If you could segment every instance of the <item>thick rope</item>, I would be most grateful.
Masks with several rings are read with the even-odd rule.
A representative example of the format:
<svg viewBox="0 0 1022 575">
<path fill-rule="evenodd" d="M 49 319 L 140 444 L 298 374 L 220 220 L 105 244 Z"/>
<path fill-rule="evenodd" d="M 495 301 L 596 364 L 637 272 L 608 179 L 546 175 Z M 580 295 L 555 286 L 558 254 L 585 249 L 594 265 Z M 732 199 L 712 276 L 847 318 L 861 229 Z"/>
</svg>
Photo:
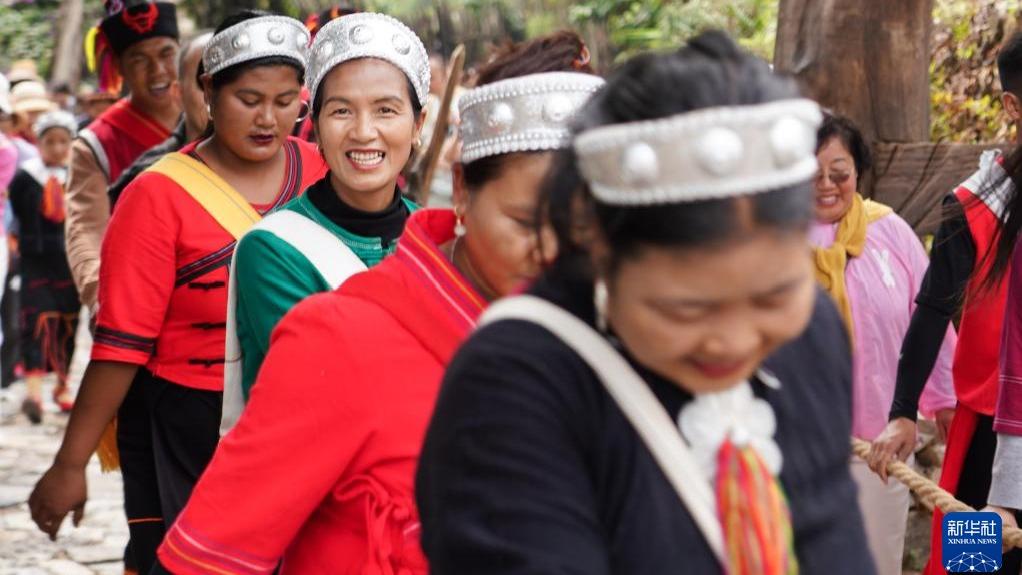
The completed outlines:
<svg viewBox="0 0 1022 575">
<path fill-rule="evenodd" d="M 944 513 L 976 511 L 977 510 L 958 500 L 948 492 L 940 487 L 932 481 L 918 473 L 905 463 L 894 459 L 887 464 L 887 473 L 905 485 L 916 494 L 922 504 L 932 512 L 936 506 Z M 1022 548 L 1022 529 L 1004 526 L 1002 532 L 1002 540 L 1004 548 Z M 868 461 L 871 446 L 869 442 L 856 438 L 852 438 L 852 451 L 861 459 Z"/>
</svg>

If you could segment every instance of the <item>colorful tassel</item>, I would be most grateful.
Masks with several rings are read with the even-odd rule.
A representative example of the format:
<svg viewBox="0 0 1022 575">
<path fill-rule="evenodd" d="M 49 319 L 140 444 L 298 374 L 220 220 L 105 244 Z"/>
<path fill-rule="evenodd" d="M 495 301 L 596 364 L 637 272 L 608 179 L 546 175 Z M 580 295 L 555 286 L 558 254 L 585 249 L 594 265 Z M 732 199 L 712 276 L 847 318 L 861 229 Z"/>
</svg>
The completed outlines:
<svg viewBox="0 0 1022 575">
<path fill-rule="evenodd" d="M 51 176 L 44 185 L 40 207 L 41 216 L 54 223 L 63 223 L 66 217 L 66 212 L 64 200 L 64 188 L 56 177 Z"/>
<path fill-rule="evenodd" d="M 85 38 L 85 53 L 89 70 L 97 74 L 99 89 L 115 95 L 121 95 L 123 80 L 114 62 L 114 55 L 108 40 L 98 26 L 90 29 Z"/>
<path fill-rule="evenodd" d="M 718 453 L 718 471 L 716 483 L 718 510 L 723 531 L 730 575 L 797 575 L 798 566 L 794 550 L 790 515 L 787 503 L 778 481 L 751 447 L 738 448 L 728 439 L 722 445 Z"/>
</svg>

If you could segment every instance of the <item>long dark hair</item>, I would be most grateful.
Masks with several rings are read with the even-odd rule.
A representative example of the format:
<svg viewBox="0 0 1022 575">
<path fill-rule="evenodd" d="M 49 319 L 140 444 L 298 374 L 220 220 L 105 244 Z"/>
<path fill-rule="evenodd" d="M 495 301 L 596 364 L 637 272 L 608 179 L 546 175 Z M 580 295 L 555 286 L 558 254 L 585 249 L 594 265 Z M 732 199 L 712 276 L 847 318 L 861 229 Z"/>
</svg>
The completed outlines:
<svg viewBox="0 0 1022 575">
<path fill-rule="evenodd" d="M 624 207 L 607 205 L 594 200 L 579 172 L 574 151 L 569 148 L 559 152 L 544 186 L 541 207 L 547 217 L 538 219 L 552 225 L 557 236 L 560 253 L 557 265 L 570 261 L 573 266 L 588 250 L 589 230 L 595 229 L 603 236 L 610 250 L 609 272 L 613 273 L 622 259 L 630 257 L 645 246 L 694 247 L 724 242 L 747 228 L 749 223 L 788 230 L 807 230 L 812 218 L 812 190 L 809 182 L 745 197 L 643 207 Z M 793 80 L 774 74 L 765 62 L 743 51 L 724 32 L 710 31 L 699 35 L 676 53 L 640 55 L 629 61 L 609 79 L 608 85 L 589 102 L 577 121 L 576 133 L 600 126 L 662 118 L 707 107 L 749 105 L 798 97 L 799 93 Z M 739 202 L 750 202 L 751 218 L 740 216 Z"/>
</svg>

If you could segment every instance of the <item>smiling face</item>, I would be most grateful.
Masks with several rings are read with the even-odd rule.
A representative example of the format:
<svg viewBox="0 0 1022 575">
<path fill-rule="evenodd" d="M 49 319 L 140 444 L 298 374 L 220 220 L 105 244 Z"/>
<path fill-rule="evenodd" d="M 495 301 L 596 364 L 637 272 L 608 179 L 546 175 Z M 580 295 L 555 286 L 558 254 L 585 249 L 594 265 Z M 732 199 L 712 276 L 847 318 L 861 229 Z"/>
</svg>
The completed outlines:
<svg viewBox="0 0 1022 575">
<path fill-rule="evenodd" d="M 608 280 L 607 322 L 638 362 L 691 393 L 720 392 L 752 376 L 767 356 L 803 331 L 811 316 L 815 295 L 810 256 L 805 233 L 780 231 L 760 228 L 711 248 L 687 248 L 645 247 L 621 262 Z"/>
<path fill-rule="evenodd" d="M 125 84 L 130 91 L 133 103 L 147 111 L 164 109 L 169 106 L 175 106 L 174 95 L 171 89 L 177 78 L 177 64 L 178 44 L 176 40 L 165 37 L 157 37 L 141 41 L 127 48 L 119 57 L 118 61 Z"/>
<path fill-rule="evenodd" d="M 830 223 L 839 221 L 850 209 L 857 189 L 858 176 L 853 158 L 839 137 L 832 137 L 820 149 L 817 153 L 819 169 L 815 182 L 815 210 L 817 222 Z"/>
<path fill-rule="evenodd" d="M 397 67 L 381 59 L 364 58 L 346 62 L 332 69 L 321 83 L 317 95 L 321 100 L 316 121 L 317 138 L 330 169 L 334 188 L 348 204 L 365 209 L 372 209 L 377 202 L 370 198 L 389 203 L 399 175 L 411 155 L 412 145 L 421 131 L 424 115 L 415 118 L 407 78 Z"/>
<path fill-rule="evenodd" d="M 553 259 L 557 243 L 548 227 L 544 229 L 542 243 L 537 235 L 536 216 L 541 184 L 554 158 L 552 152 L 512 153 L 502 157 L 499 172 L 475 190 L 467 191 L 464 181 L 463 167 L 458 163 L 455 168 L 455 186 L 454 195 L 455 211 L 462 216 L 466 232 L 454 257 L 459 267 L 488 300 L 492 300 L 509 294 L 537 277 L 545 264 Z"/>
<path fill-rule="evenodd" d="M 208 76 L 204 77 L 206 101 L 212 101 L 212 115 L 216 139 L 240 159 L 255 163 L 269 160 L 278 152 L 293 128 L 301 110 L 299 74 L 295 68 L 287 65 L 257 65 L 244 71 L 232 82 L 221 87 L 213 95 L 211 80 Z"/>
</svg>

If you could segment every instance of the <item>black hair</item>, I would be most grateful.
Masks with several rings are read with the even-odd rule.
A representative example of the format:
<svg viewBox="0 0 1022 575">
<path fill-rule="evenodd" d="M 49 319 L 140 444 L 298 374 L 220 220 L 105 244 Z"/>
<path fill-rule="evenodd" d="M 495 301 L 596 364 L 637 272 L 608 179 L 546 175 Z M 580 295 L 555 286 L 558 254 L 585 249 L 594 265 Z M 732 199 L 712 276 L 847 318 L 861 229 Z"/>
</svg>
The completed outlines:
<svg viewBox="0 0 1022 575">
<path fill-rule="evenodd" d="M 418 119 L 420 117 L 423 107 L 419 100 L 413 84 L 405 75 L 406 87 L 414 118 Z M 316 95 L 311 108 L 311 117 L 314 123 L 318 120 L 319 115 L 322 109 L 323 101 L 323 90 L 317 90 Z M 325 81 L 326 75 L 319 81 L 321 82 Z"/>
<path fill-rule="evenodd" d="M 1003 44 L 997 58 L 998 73 L 1003 90 L 1018 95 L 1022 89 L 1022 31 L 1015 31 Z"/>
<path fill-rule="evenodd" d="M 594 73 L 589 63 L 585 44 L 577 33 L 570 31 L 561 31 L 525 42 L 507 45 L 499 50 L 478 73 L 477 87 L 508 79 L 527 75 L 551 72 L 569 72 Z M 526 152 L 487 156 L 463 165 L 464 184 L 470 193 L 501 176 L 508 159 Z"/>
<path fill-rule="evenodd" d="M 570 147 L 560 151 L 543 187 L 539 222 L 552 224 L 558 240 L 560 262 L 575 262 L 588 252 L 588 239 L 594 231 L 603 237 L 610 251 L 606 272 L 613 273 L 620 262 L 648 246 L 690 248 L 724 243 L 754 225 L 789 231 L 807 230 L 812 218 L 812 189 L 808 179 L 803 183 L 744 197 L 638 207 L 623 207 L 600 203 L 593 198 L 579 171 L 574 150 Z M 700 34 L 674 54 L 641 54 L 624 64 L 586 106 L 576 120 L 575 133 L 602 126 L 662 118 L 708 107 L 752 105 L 800 96 L 794 80 L 774 74 L 765 62 L 742 50 L 724 32 L 712 31 Z"/>
<path fill-rule="evenodd" d="M 870 147 L 858 127 L 848 118 L 827 112 L 817 134 L 817 154 L 832 138 L 837 138 L 852 157 L 857 174 L 862 175 L 872 168 L 873 162 Z"/>
<path fill-rule="evenodd" d="M 214 98 L 221 88 L 234 82 L 246 72 L 258 67 L 287 66 L 294 69 L 298 77 L 298 85 L 304 85 L 305 71 L 301 63 L 291 58 L 279 56 L 270 56 L 251 60 L 230 66 L 213 74 L 211 79 Z M 248 9 L 243 9 L 225 18 L 214 30 L 214 36 L 236 24 L 255 18 L 273 15 L 272 13 L 260 10 Z M 215 131 L 213 120 L 209 120 L 206 130 L 199 140 L 212 136 Z M 197 81 L 202 85 L 201 79 L 205 72 L 204 63 L 200 61 L 196 76 Z"/>
</svg>

